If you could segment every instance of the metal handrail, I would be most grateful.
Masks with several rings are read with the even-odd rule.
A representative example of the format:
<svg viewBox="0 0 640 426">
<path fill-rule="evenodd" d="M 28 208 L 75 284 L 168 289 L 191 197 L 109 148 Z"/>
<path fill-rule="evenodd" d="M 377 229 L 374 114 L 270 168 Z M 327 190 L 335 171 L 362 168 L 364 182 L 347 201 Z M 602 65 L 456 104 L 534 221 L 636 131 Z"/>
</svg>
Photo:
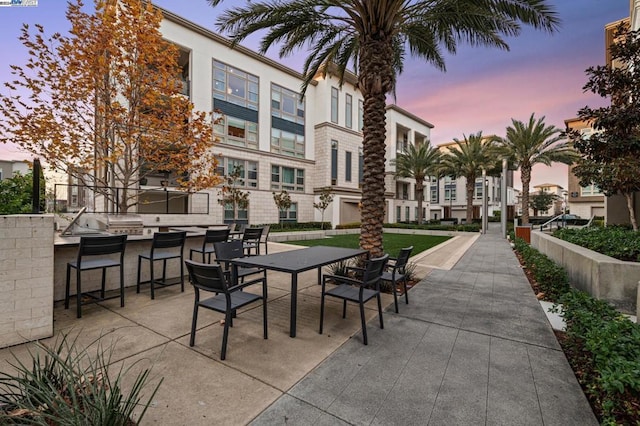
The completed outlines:
<svg viewBox="0 0 640 426">
<path fill-rule="evenodd" d="M 561 219 L 562 219 L 563 214 L 559 214 L 548 221 L 540 225 L 540 231 L 544 231 L 545 226 L 549 225 L 550 231 L 552 228 L 553 223 Z"/>
</svg>

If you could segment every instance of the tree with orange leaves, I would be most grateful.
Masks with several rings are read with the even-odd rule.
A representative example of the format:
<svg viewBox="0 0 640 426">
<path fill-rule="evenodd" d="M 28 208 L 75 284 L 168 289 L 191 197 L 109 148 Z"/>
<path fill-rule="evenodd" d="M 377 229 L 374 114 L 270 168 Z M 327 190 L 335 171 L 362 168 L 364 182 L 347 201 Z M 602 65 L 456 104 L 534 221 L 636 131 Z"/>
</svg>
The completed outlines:
<svg viewBox="0 0 640 426">
<path fill-rule="evenodd" d="M 0 142 L 13 142 L 44 160 L 52 167 L 66 172 L 94 190 L 99 199 L 104 200 L 105 211 L 125 213 L 138 202 L 137 191 L 141 180 L 157 172 L 171 173 L 177 177 L 175 184 L 180 189 L 194 191 L 215 186 L 220 180 L 215 174 L 216 161 L 211 149 L 214 143 L 210 114 L 195 111 L 189 99 L 181 94 L 182 86 L 177 47 L 163 39 L 159 30 L 162 14 L 149 3 L 138 0 L 96 0 L 94 14 L 84 13 L 82 0 L 69 3 L 66 15 L 72 27 L 68 36 L 57 33 L 47 38 L 43 27 L 37 24 L 34 32 L 25 24 L 20 39 L 29 52 L 29 59 L 24 66 L 11 65 L 15 81 L 4 83 L 10 94 L 0 93 Z"/>
</svg>

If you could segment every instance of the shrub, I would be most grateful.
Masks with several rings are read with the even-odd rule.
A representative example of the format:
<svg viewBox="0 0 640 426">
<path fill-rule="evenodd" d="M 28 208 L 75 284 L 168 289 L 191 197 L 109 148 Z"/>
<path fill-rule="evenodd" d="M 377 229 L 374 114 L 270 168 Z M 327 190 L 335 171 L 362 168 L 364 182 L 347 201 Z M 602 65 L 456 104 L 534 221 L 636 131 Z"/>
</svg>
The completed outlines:
<svg viewBox="0 0 640 426">
<path fill-rule="evenodd" d="M 544 296 L 545 300 L 555 301 L 570 289 L 567 273 L 562 267 L 556 264 L 546 256 L 533 248 L 522 239 L 516 237 L 515 242 L 516 250 L 521 254 L 524 264 L 532 273 L 535 280 Z"/>
<path fill-rule="evenodd" d="M 359 222 L 355 222 L 353 223 L 349 223 L 336 225 L 336 228 L 334 229 L 357 229 L 361 227 L 361 223 Z"/>
<path fill-rule="evenodd" d="M 640 358 L 640 325 L 632 323 L 606 302 L 595 299 L 586 293 L 576 290 L 572 290 L 561 297 L 560 301 L 563 305 L 563 315 L 567 325 L 567 340 L 565 344 L 571 348 L 572 352 L 581 356 L 575 362 L 585 371 L 581 371 L 579 376 L 586 393 L 601 411 L 602 424 L 636 424 L 640 416 L 640 368 L 638 362 Z"/>
<path fill-rule="evenodd" d="M 606 255 L 620 260 L 629 261 L 640 261 L 640 233 L 621 227 L 612 226 L 607 228 L 593 227 L 579 229 L 563 228 L 554 232 L 553 236 L 572 243 Z"/>
<path fill-rule="evenodd" d="M 408 229 L 433 230 L 453 231 L 468 232 L 479 232 L 481 226 L 477 224 L 451 225 L 445 225 L 421 224 L 423 225 L 400 223 L 387 223 L 383 225 L 385 228 Z"/>
<path fill-rule="evenodd" d="M 323 229 L 323 222 L 284 222 L 281 224 L 270 224 L 271 228 L 270 227 L 271 232 L 303 231 L 308 230 L 319 230 Z M 332 227 L 330 222 L 324 222 L 324 229 L 331 229 Z"/>
<path fill-rule="evenodd" d="M 76 339 L 70 341 L 64 336 L 52 348 L 39 343 L 35 352 L 30 351 L 31 363 L 24 364 L 14 356 L 15 362 L 11 364 L 16 370 L 15 374 L 0 373 L 0 424 L 65 425 L 102 425 L 123 426 L 134 425 L 142 419 L 162 380 L 155 386 L 147 400 L 142 401 L 142 392 L 146 386 L 149 378 L 149 370 L 145 369 L 135 377 L 128 394 L 123 393 L 122 380 L 130 373 L 133 366 L 126 369 L 122 366 L 114 375 L 109 371 L 111 360 L 112 350 L 103 348 L 99 339 L 91 345 L 96 348 L 95 356 L 91 356 L 87 349 L 77 349 Z M 133 418 L 135 409 L 141 410 L 135 422 Z"/>
</svg>

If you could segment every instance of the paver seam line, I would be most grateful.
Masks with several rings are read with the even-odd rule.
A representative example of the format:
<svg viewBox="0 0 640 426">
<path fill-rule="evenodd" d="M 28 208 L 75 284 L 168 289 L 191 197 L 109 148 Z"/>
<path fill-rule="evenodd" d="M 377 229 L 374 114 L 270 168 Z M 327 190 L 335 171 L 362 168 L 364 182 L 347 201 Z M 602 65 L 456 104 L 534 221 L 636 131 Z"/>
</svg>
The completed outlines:
<svg viewBox="0 0 640 426">
<path fill-rule="evenodd" d="M 488 333 L 482 332 L 448 324 L 439 323 L 438 321 L 429 320 L 407 316 L 400 313 L 397 314 L 393 313 L 393 315 L 425 323 L 437 325 L 442 327 L 454 329 L 480 335 L 492 337 L 503 340 L 516 343 L 523 344 L 529 346 L 536 347 L 547 350 L 552 350 L 556 352 L 562 352 L 561 349 L 552 348 L 544 345 L 533 343 L 511 338 L 499 336 L 494 336 Z"/>
<path fill-rule="evenodd" d="M 162 346 L 172 342 L 195 352 L 200 355 L 226 367 L 263 384 L 270 388 L 274 389 L 282 394 L 286 393 L 286 390 L 279 389 L 264 380 L 247 373 L 214 357 L 210 356 L 179 341 L 179 340 L 191 333 L 189 332 L 174 338 L 164 335 L 121 314 L 117 311 L 106 306 L 102 306 L 106 309 L 128 320 L 141 327 L 150 331 L 155 334 L 168 339 L 167 341 L 158 344 L 147 348 L 141 351 L 136 352 L 120 359 L 115 360 L 108 365 L 112 365 L 119 361 L 120 362 L 148 351 Z M 117 328 L 132 327 L 134 326 L 124 326 Z"/>
<path fill-rule="evenodd" d="M 387 398 L 393 391 L 396 385 L 400 379 L 403 373 L 407 368 L 407 366 L 411 363 L 414 356 L 420 344 L 424 339 L 426 335 L 429 331 L 431 327 L 429 323 L 420 339 L 416 339 L 417 341 L 412 351 L 410 356 L 408 356 L 406 361 L 403 365 L 396 377 L 393 383 L 390 387 L 383 401 L 379 405 L 372 418 L 370 424 L 375 420 L 378 414 L 383 408 L 385 404 L 384 403 L 387 399 Z"/>
<path fill-rule="evenodd" d="M 540 393 L 538 389 L 533 370 L 533 367 L 531 357 L 529 350 L 529 347 L 525 347 L 529 364 L 531 377 L 535 391 L 536 395 L 536 399 L 538 404 L 538 409 L 543 426 L 545 423 L 545 418 L 542 411 L 542 404 L 540 398 Z"/>
<path fill-rule="evenodd" d="M 427 420 L 426 424 L 430 426 L 432 416 L 439 397 L 440 389 L 441 391 L 446 376 L 453 352 L 457 342 L 460 332 L 460 330 L 456 328 L 457 332 L 447 361 L 446 366 L 442 375 L 441 381 L 438 387 L 438 390 L 434 399 L 430 412 L 429 417 Z"/>
<path fill-rule="evenodd" d="M 304 400 L 299 398 L 294 395 L 290 394 L 289 392 L 285 392 L 284 394 L 302 403 L 313 407 L 322 413 L 326 414 L 345 423 L 350 425 L 354 425 L 354 424 L 338 416 Z M 263 411 L 259 413 L 252 419 L 246 424 L 249 424 L 257 419 L 263 413 L 272 407 L 276 403 L 279 401 L 282 396 L 280 396 L 267 406 Z M 319 414 L 318 418 L 321 416 Z"/>
</svg>

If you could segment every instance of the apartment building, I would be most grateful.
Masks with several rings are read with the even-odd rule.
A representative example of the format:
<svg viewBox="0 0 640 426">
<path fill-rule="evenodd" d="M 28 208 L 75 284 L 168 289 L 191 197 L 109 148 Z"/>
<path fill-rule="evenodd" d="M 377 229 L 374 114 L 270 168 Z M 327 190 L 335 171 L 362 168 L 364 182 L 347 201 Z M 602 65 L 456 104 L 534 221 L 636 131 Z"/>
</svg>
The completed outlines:
<svg viewBox="0 0 640 426">
<path fill-rule="evenodd" d="M 0 180 L 7 179 L 13 177 L 17 173 L 24 175 L 29 173 L 30 169 L 29 164 L 23 161 L 4 160 L 0 160 Z"/>
<path fill-rule="evenodd" d="M 580 186 L 578 177 L 572 172 L 575 165 L 571 165 L 568 171 L 568 211 L 583 218 L 590 218 L 594 216 L 605 216 L 605 197 L 601 190 L 596 185 Z M 589 137 L 595 130 L 590 125 L 579 118 L 565 119 L 565 124 L 567 131 L 578 130 L 583 137 Z"/>
<path fill-rule="evenodd" d="M 225 175 L 238 165 L 244 171 L 237 185 L 250 193 L 250 202 L 246 210 L 234 213 L 233 208 L 218 204 L 218 189 L 209 190 L 209 199 L 192 197 L 181 205 L 185 214 L 196 209 L 208 211 L 207 222 L 221 223 L 236 220 L 252 223 L 274 223 L 281 219 L 302 222 L 320 220 L 322 213 L 312 207 L 323 187 L 331 187 L 335 199 L 323 217 L 334 225 L 359 221 L 363 161 L 362 146 L 363 97 L 357 88 L 357 77 L 350 73 L 342 85 L 330 67 L 324 75 L 317 75 L 301 100 L 299 91 L 304 77 L 298 72 L 241 46 L 231 49 L 228 39 L 160 7 L 164 17 L 160 28 L 164 38 L 179 47 L 184 96 L 189 96 L 198 111 L 215 111 L 214 133 L 219 140 L 215 148 L 219 158 L 218 174 Z M 407 187 L 416 185 L 406 180 L 396 186 L 390 161 L 411 144 L 428 143 L 433 125 L 395 105 L 387 107 L 387 205 L 383 207 L 388 221 L 415 220 L 417 204 Z M 176 192 L 167 176 L 151 176 L 142 189 L 163 187 L 169 194 Z M 285 189 L 291 195 L 292 203 L 288 211 L 278 212 L 272 194 Z M 140 213 L 152 213 L 153 203 L 140 206 Z M 209 206 L 196 206 L 205 201 Z"/>
<path fill-rule="evenodd" d="M 430 219 L 449 218 L 454 218 L 460 221 L 466 218 L 467 197 L 466 192 L 466 178 L 453 179 L 448 176 L 440 178 L 432 177 L 428 186 L 429 194 L 428 198 L 432 204 Z M 503 179 L 499 176 L 487 176 L 483 186 L 483 177 L 477 176 L 475 184 L 472 204 L 474 220 L 482 217 L 481 211 L 484 190 L 487 190 L 488 215 L 492 216 L 502 210 L 502 192 L 501 187 Z M 512 220 L 515 215 L 516 195 L 513 187 L 514 179 L 512 170 L 507 171 L 507 205 L 508 219 Z M 448 153 L 450 148 L 456 149 L 457 145 L 454 141 L 438 145 L 438 149 L 444 154 Z"/>
</svg>

